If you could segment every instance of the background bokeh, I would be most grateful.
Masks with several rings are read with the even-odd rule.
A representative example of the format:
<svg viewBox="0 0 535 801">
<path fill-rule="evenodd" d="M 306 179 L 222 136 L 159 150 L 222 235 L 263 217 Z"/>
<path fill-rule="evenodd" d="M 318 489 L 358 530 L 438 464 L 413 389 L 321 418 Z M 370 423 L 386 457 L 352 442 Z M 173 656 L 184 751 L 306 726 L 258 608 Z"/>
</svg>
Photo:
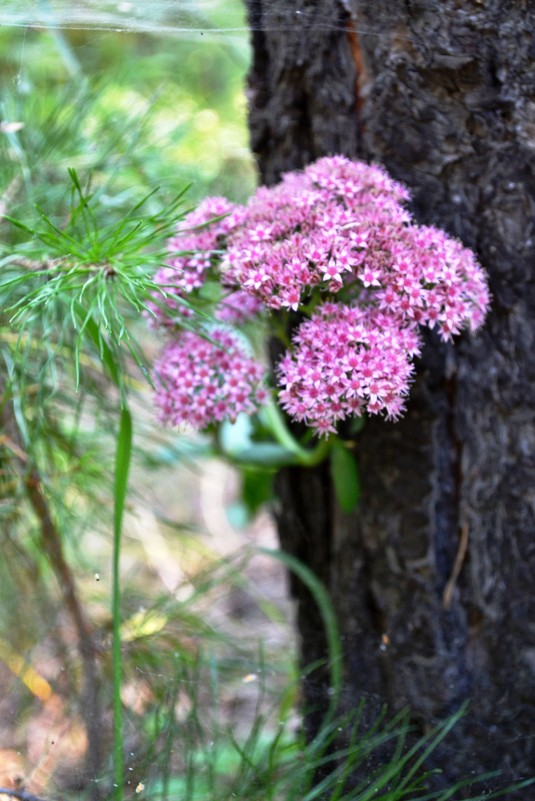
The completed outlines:
<svg viewBox="0 0 535 801">
<path fill-rule="evenodd" d="M 163 431 L 154 419 L 150 388 L 132 367 L 136 439 L 122 556 L 125 736 L 129 792 L 140 798 L 213 798 L 244 769 L 231 738 L 256 737 L 249 747 L 259 750 L 281 715 L 292 730 L 292 709 L 296 694 L 291 612 L 282 565 L 255 550 L 258 545 L 277 546 L 267 512 L 252 520 L 240 500 L 239 477 L 214 457 L 209 442 L 186 432 Z M 68 218 L 71 193 L 67 170 L 72 167 L 98 198 L 98 214 L 103 226 L 150 193 L 148 208 L 160 209 L 187 186 L 185 208 L 209 194 L 221 194 L 242 203 L 254 188 L 257 174 L 248 146 L 244 87 L 250 52 L 244 12 L 239 2 L 67 2 L 3 0 L 0 10 L 0 255 L 6 260 L 27 237 L 2 215 L 37 223 L 44 213 L 61 229 Z M 13 444 L 3 437 L 0 448 L 0 787 L 23 787 L 39 794 L 72 793 L 79 799 L 90 791 L 81 779 L 87 744 L 80 704 L 81 669 L 75 634 L 56 578 L 39 545 L 39 525 L 15 483 Z M 82 408 L 75 388 L 61 369 L 46 404 L 54 424 L 45 435 L 46 487 L 62 533 L 65 554 L 99 644 L 104 700 L 103 741 L 110 749 L 111 515 L 110 477 L 114 445 L 114 400 L 103 386 L 92 386 Z M 150 359 L 160 345 L 142 319 L 129 319 Z M 4 317 L 0 321 L 0 348 L 11 348 L 15 334 Z M 76 454 L 59 437 L 75 438 Z"/>
</svg>

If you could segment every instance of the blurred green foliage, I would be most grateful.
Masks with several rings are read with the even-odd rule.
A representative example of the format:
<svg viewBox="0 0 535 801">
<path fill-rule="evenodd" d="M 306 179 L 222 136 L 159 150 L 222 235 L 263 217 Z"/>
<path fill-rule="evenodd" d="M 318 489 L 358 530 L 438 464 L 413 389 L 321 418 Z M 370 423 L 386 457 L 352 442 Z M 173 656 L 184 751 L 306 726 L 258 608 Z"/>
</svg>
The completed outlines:
<svg viewBox="0 0 535 801">
<path fill-rule="evenodd" d="M 254 171 L 248 151 L 242 86 L 248 61 L 247 41 L 221 32 L 205 38 L 204 31 L 221 28 L 222 7 L 210 6 L 210 18 L 192 8 L 188 35 L 164 28 L 171 16 L 162 15 L 162 31 L 64 27 L 63 15 L 84 7 L 101 15 L 103 4 L 42 3 L 2 3 L 0 16 L 0 136 L 0 535 L 3 558 L 0 562 L 0 685 L 16 719 L 3 720 L 0 747 L 15 744 L 17 719 L 32 731 L 45 695 L 39 697 L 21 665 L 42 671 L 43 656 L 50 652 L 55 663 L 43 687 L 67 714 L 81 714 L 88 739 L 85 774 L 78 772 L 78 780 L 97 798 L 99 773 L 110 784 L 110 728 L 104 712 L 114 698 L 115 721 L 122 706 L 120 679 L 147 688 L 148 701 L 137 712 L 129 702 L 125 738 L 137 745 L 136 769 L 141 769 L 145 751 L 160 748 L 161 719 L 175 728 L 174 700 L 165 690 L 174 671 L 189 669 L 189 654 L 194 658 L 196 682 L 206 667 L 200 650 L 212 643 L 211 627 L 197 610 L 214 588 L 213 580 L 191 581 L 190 605 L 164 592 L 151 574 L 127 579 L 121 600 L 114 571 L 113 615 L 98 608 L 110 605 L 109 541 L 113 508 L 113 461 L 119 406 L 133 402 L 147 436 L 136 436 L 136 454 L 151 455 L 157 439 L 135 364 L 150 341 L 141 312 L 150 293 L 152 272 L 165 260 L 165 242 L 181 213 L 207 193 L 224 193 L 243 201 L 254 184 Z M 116 725 L 114 778 L 121 783 L 113 797 L 122 797 L 122 752 L 128 747 Z M 22 15 L 45 14 L 43 26 L 5 24 L 9 14 Z M 117 648 L 111 661 L 109 647 L 122 629 L 124 666 Z M 242 11 L 237 4 L 225 4 L 225 26 Z M 141 480 L 127 498 L 129 510 L 136 509 Z M 107 581 L 94 585 L 95 560 Z M 163 538 L 155 515 L 150 520 L 155 537 Z M 116 556 L 120 531 L 116 506 Z M 210 573 L 215 554 L 204 560 Z M 180 197 L 187 184 L 192 184 L 185 200 Z M 26 733 L 18 738 L 25 752 Z"/>
<path fill-rule="evenodd" d="M 9 179 L 41 164 L 48 170 L 47 183 L 63 182 L 66 166 L 95 171 L 97 180 L 104 167 L 115 166 L 116 187 L 121 191 L 160 186 L 172 196 L 192 182 L 189 198 L 193 201 L 208 194 L 222 194 L 241 202 L 250 194 L 255 182 L 254 164 L 248 151 L 243 86 L 250 53 L 241 3 L 199 3 L 182 10 L 178 21 L 186 30 L 177 30 L 168 4 L 155 2 L 140 21 L 133 13 L 131 32 L 116 29 L 9 26 L 0 27 L 0 190 L 9 185 Z M 9 7 L 17 8 L 19 19 L 34 18 L 33 8 L 42 8 L 43 4 L 2 3 L 0 21 L 9 20 Z M 44 4 L 48 11 L 41 18 L 59 26 L 63 24 L 66 4 Z M 104 5 L 134 8 L 134 4 L 85 3 L 90 20 L 97 21 Z M 148 21 L 162 25 L 155 34 L 134 27 Z M 76 3 L 72 5 L 82 11 L 85 5 Z M 117 26 L 127 14 L 121 13 Z M 73 105 L 77 114 L 68 114 Z"/>
</svg>

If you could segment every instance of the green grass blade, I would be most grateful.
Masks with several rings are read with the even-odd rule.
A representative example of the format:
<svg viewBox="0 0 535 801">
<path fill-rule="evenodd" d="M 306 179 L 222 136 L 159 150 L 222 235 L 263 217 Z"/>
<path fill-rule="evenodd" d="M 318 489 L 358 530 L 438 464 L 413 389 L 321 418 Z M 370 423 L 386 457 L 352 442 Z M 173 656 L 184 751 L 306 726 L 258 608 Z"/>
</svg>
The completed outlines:
<svg viewBox="0 0 535 801">
<path fill-rule="evenodd" d="M 120 561 L 122 524 L 126 498 L 132 447 L 132 418 L 129 410 L 123 406 L 121 413 L 116 452 L 114 493 L 114 532 L 113 565 L 112 611 L 113 625 L 112 652 L 113 674 L 113 704 L 114 720 L 113 743 L 113 767 L 114 787 L 113 796 L 114 801 L 122 801 L 124 780 L 123 725 L 121 694 L 122 674 L 121 637 L 120 631 L 121 619 Z"/>
<path fill-rule="evenodd" d="M 291 555 L 282 551 L 260 548 L 259 551 L 280 561 L 302 581 L 311 593 L 319 609 L 325 628 L 327 640 L 332 693 L 329 706 L 329 714 L 334 713 L 337 707 L 342 685 L 342 664 L 343 660 L 341 643 L 338 625 L 332 604 L 326 589 L 310 569 L 297 559 Z"/>
</svg>

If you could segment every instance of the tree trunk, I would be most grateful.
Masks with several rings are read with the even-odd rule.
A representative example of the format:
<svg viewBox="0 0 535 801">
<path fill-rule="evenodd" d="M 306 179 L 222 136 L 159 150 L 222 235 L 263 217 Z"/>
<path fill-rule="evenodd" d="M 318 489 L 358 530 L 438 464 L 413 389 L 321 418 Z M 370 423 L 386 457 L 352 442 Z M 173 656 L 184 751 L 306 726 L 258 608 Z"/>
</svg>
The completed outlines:
<svg viewBox="0 0 535 801">
<path fill-rule="evenodd" d="M 531 0 L 330 0 L 248 0 L 255 60 L 249 78 L 251 138 L 264 183 L 274 183 L 283 171 L 297 168 L 322 155 L 340 153 L 382 163 L 413 191 L 413 211 L 419 222 L 438 225 L 475 250 L 490 273 L 493 309 L 483 331 L 449 346 L 429 335 L 405 418 L 395 424 L 371 418 L 357 441 L 363 501 L 351 517 L 338 511 L 326 470 L 287 470 L 279 477 L 278 525 L 282 547 L 305 561 L 329 587 L 340 621 L 345 651 L 345 699 L 349 706 L 364 696 L 374 705 L 408 706 L 423 731 L 470 699 L 469 711 L 440 752 L 440 765 L 449 780 L 499 768 L 505 782 L 535 774 L 535 274 L 534 214 L 535 181 L 535 3 Z M 320 619 L 304 589 L 295 583 L 303 666 L 326 654 Z M 327 678 L 322 674 L 304 688 L 308 704 L 319 706 Z"/>
</svg>

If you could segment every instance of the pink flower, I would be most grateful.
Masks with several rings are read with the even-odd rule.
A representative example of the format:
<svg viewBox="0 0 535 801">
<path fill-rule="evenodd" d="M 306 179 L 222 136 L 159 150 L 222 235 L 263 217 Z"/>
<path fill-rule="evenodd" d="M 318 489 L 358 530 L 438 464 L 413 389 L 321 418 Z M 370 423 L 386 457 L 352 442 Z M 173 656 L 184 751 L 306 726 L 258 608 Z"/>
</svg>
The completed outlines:
<svg viewBox="0 0 535 801">
<path fill-rule="evenodd" d="M 264 310 L 264 306 L 257 298 L 246 291 L 240 290 L 227 292 L 223 298 L 222 298 L 216 311 L 216 315 L 218 319 L 229 324 L 238 325 L 258 315 Z"/>
<path fill-rule="evenodd" d="M 419 343 L 415 329 L 407 328 L 402 318 L 368 308 L 351 307 L 341 304 L 327 304 L 318 308 L 312 318 L 302 323 L 294 335 L 292 349 L 286 353 L 278 367 L 281 405 L 291 417 L 313 427 L 321 435 L 331 432 L 339 420 L 367 412 L 372 414 L 383 413 L 390 419 L 396 419 L 403 410 L 413 371 L 412 359 L 419 351 Z"/>
<path fill-rule="evenodd" d="M 381 274 L 380 270 L 374 269 L 370 266 L 364 266 L 360 272 L 359 277 L 365 287 L 374 286 L 380 286 L 381 284 L 380 280 Z"/>
<path fill-rule="evenodd" d="M 212 424 L 226 420 L 234 421 L 240 413 L 253 414 L 269 397 L 263 381 L 264 367 L 247 355 L 236 335 L 223 328 L 215 328 L 207 333 L 210 341 L 190 331 L 184 331 L 165 347 L 154 368 L 156 389 L 155 402 L 161 422 L 176 426 L 187 423 L 200 430 L 204 430 Z"/>
<path fill-rule="evenodd" d="M 241 209 L 223 198 L 214 197 L 205 200 L 182 220 L 176 234 L 168 242 L 170 257 L 167 266 L 162 268 L 156 273 L 155 281 L 162 286 L 163 304 L 156 298 L 148 305 L 153 314 L 152 323 L 166 326 L 173 325 L 177 322 L 169 319 L 165 309 L 177 310 L 182 314 L 185 306 L 174 300 L 201 288 L 218 251 L 224 244 L 225 238 L 242 217 Z"/>
<path fill-rule="evenodd" d="M 337 263 L 331 258 L 328 263 L 324 269 L 323 280 L 330 281 L 334 280 L 342 284 L 342 278 L 340 273 L 340 269 Z"/>
</svg>

